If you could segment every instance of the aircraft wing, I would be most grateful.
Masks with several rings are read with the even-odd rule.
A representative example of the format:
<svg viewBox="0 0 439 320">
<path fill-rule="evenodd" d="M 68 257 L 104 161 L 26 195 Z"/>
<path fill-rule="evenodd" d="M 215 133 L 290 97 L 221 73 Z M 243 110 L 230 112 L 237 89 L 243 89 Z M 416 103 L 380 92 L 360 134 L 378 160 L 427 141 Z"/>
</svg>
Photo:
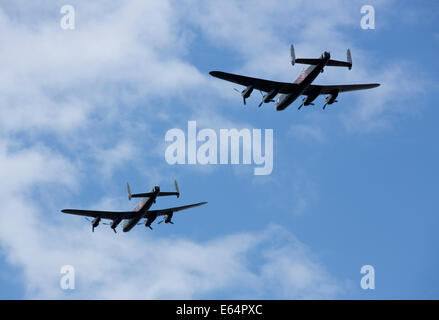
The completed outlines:
<svg viewBox="0 0 439 320">
<path fill-rule="evenodd" d="M 374 88 L 380 86 L 380 84 L 376 83 L 371 83 L 369 84 L 357 84 L 335 85 L 311 85 L 305 90 L 304 94 L 307 95 L 311 94 L 316 91 L 318 91 L 320 95 L 321 94 L 327 94 L 331 93 L 335 91 L 341 92 L 345 92 L 361 90 L 369 89 Z"/>
<path fill-rule="evenodd" d="M 157 214 L 157 216 L 169 214 L 175 212 L 180 211 L 191 208 L 203 205 L 207 203 L 208 202 L 199 202 L 201 203 L 197 203 L 183 206 L 170 208 L 157 210 L 151 210 L 147 211 L 146 215 L 148 215 L 150 213 Z"/>
<path fill-rule="evenodd" d="M 269 92 L 275 89 L 284 94 L 292 92 L 296 88 L 297 84 L 292 83 L 280 82 L 262 79 L 258 78 L 254 78 L 245 76 L 218 71 L 211 71 L 209 74 L 217 78 L 245 86 L 253 85 L 255 89 L 266 92 Z"/>
<path fill-rule="evenodd" d="M 99 217 L 103 219 L 107 219 L 112 220 L 117 218 L 122 217 L 122 219 L 130 218 L 135 212 L 131 211 L 122 212 L 110 211 L 103 211 L 87 210 L 65 209 L 64 209 L 60 212 L 71 214 L 83 216 L 92 217 L 94 218 Z"/>
</svg>

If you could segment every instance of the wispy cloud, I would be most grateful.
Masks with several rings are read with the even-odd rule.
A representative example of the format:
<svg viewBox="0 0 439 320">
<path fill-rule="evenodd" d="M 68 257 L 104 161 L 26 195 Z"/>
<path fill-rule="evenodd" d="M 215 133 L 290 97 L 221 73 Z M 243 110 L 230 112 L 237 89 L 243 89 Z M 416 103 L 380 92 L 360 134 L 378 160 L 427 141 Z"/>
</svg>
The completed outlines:
<svg viewBox="0 0 439 320">
<path fill-rule="evenodd" d="M 297 125 L 292 125 L 289 131 L 289 134 L 295 138 L 302 139 L 311 139 L 315 141 L 321 142 L 325 140 L 325 137 L 321 128 L 315 125 L 301 124 L 295 124 Z"/>
</svg>

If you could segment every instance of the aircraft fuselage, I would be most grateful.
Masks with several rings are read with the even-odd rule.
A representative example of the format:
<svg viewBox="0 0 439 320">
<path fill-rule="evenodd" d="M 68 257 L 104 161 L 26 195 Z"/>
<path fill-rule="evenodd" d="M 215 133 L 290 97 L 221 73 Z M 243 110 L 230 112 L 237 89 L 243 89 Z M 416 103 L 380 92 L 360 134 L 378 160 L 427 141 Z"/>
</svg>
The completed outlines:
<svg viewBox="0 0 439 320">
<path fill-rule="evenodd" d="M 292 83 L 298 84 L 298 87 L 293 92 L 286 94 L 280 94 L 276 102 L 276 110 L 279 111 L 283 110 L 286 108 L 298 98 L 316 78 L 323 70 L 330 58 L 329 52 L 324 52 L 321 57 L 321 61 L 319 64 L 310 66 L 299 75 L 299 77 Z"/>
<path fill-rule="evenodd" d="M 136 206 L 133 210 L 133 217 L 124 221 L 122 227 L 123 232 L 127 232 L 131 230 L 134 226 L 136 226 L 141 219 L 145 216 L 147 212 L 155 201 L 160 191 L 160 188 L 156 186 L 151 190 L 152 196 L 143 198 L 142 199 Z"/>
</svg>

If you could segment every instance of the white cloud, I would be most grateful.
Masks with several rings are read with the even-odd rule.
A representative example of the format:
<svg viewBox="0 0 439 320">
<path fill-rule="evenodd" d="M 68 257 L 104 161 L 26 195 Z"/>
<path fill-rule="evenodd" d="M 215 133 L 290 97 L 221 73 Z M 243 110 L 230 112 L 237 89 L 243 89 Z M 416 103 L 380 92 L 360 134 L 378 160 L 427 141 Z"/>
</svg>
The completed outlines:
<svg viewBox="0 0 439 320">
<path fill-rule="evenodd" d="M 6 192 L 14 194 L 26 192 L 28 186 L 54 182 L 61 183 L 71 187 L 77 185 L 77 180 L 73 173 L 74 169 L 73 165 L 62 156 L 45 147 L 37 146 L 30 148 L 17 148 L 17 145 L 12 145 L 0 142 L 0 178 L 2 182 L 2 187 L 7 189 Z"/>
<path fill-rule="evenodd" d="M 265 280 L 266 290 L 270 290 L 277 291 L 281 297 L 293 297 L 301 299 L 325 299 L 336 296 L 344 291 L 343 286 L 339 283 L 333 280 L 326 270 L 320 265 L 315 263 L 309 258 L 309 254 L 297 243 L 291 247 L 285 247 L 268 251 L 267 254 L 268 261 L 262 268 L 262 278 Z"/>
<path fill-rule="evenodd" d="M 303 124 L 295 124 L 297 125 L 292 125 L 289 131 L 289 134 L 296 138 L 302 139 L 306 139 L 309 138 L 316 141 L 320 142 L 325 140 L 325 137 L 321 128 L 321 127 L 315 125 Z"/>
<path fill-rule="evenodd" d="M 97 150 L 95 156 L 99 167 L 102 172 L 103 177 L 110 178 L 115 169 L 116 169 L 125 163 L 125 162 L 133 157 L 135 153 L 134 147 L 132 143 L 128 141 L 123 141 L 112 147 L 107 149 L 103 149 Z"/>
<path fill-rule="evenodd" d="M 41 20 L 32 8 L 25 6 L 17 8 L 21 14 L 13 17 L 6 15 L 5 10 L 0 10 L 0 35 L 7 50 L 0 51 L 0 66 L 3 76 L 0 84 L 1 126 L 3 130 L 17 130 L 24 131 L 32 129 L 64 131 L 85 125 L 97 111 L 100 115 L 108 113 L 107 107 L 116 107 L 118 111 L 129 106 L 114 106 L 115 101 L 122 100 L 126 103 L 142 100 L 153 94 L 157 97 L 171 96 L 182 92 L 188 88 L 198 85 L 203 78 L 195 68 L 179 59 L 184 46 L 175 27 L 173 10 L 167 1 L 152 1 L 148 2 L 134 1 L 112 10 L 92 11 L 93 7 L 106 8 L 110 3 L 104 1 L 91 4 L 83 3 L 77 6 L 77 29 L 68 31 L 62 30 L 57 22 L 58 16 Z M 56 6 L 46 2 L 44 7 L 49 8 Z"/>
<path fill-rule="evenodd" d="M 412 74 L 408 77 L 406 69 L 409 64 L 401 62 L 390 66 L 385 70 L 377 75 L 381 86 L 375 90 L 371 90 L 363 99 L 359 101 L 358 107 L 341 116 L 342 121 L 350 131 L 371 131 L 388 127 L 392 116 L 403 113 L 409 114 L 418 112 L 418 106 L 416 106 L 416 96 L 423 92 L 427 83 L 420 75 Z"/>
</svg>

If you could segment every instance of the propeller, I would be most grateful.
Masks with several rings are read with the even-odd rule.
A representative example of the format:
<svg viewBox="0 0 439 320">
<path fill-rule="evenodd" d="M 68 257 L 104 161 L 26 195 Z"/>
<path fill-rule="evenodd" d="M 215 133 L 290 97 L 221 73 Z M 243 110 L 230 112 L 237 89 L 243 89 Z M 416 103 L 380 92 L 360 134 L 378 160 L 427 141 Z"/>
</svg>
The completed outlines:
<svg viewBox="0 0 439 320">
<path fill-rule="evenodd" d="M 93 220 L 89 219 L 91 218 L 85 217 L 84 217 L 86 220 L 90 222 L 93 223 Z M 102 222 L 101 223 L 105 225 L 110 225 L 110 223 Z M 94 232 L 95 227 L 94 227 L 92 223 L 92 232 Z"/>
<path fill-rule="evenodd" d="M 242 95 L 242 92 L 235 88 L 232 88 L 241 95 Z M 243 104 L 246 105 L 246 99 L 243 95 Z"/>
<path fill-rule="evenodd" d="M 302 102 L 298 108 L 299 111 L 304 105 L 306 99 L 305 97 L 302 101 Z"/>
<path fill-rule="evenodd" d="M 307 98 L 303 98 L 303 99 L 301 104 L 298 108 L 299 111 L 304 105 L 305 107 L 305 103 Z M 310 102 L 306 105 L 310 105 L 314 106 L 315 104 L 311 102 Z"/>
<path fill-rule="evenodd" d="M 166 221 L 164 220 L 162 220 L 157 223 L 160 224 Z M 170 221 L 167 223 L 174 224 L 174 222 L 172 221 Z"/>
<path fill-rule="evenodd" d="M 325 109 L 328 104 L 329 103 L 325 103 L 323 107 L 323 110 L 325 110 Z M 338 100 L 334 100 L 333 104 L 334 103 L 339 101 Z"/>
<path fill-rule="evenodd" d="M 86 216 L 85 218 L 87 221 L 91 222 L 93 221 L 88 218 Z M 92 226 L 92 232 L 94 232 L 94 228 L 95 229 L 93 225 Z"/>
<path fill-rule="evenodd" d="M 261 90 L 259 90 L 260 93 L 262 97 L 262 100 L 258 106 L 259 108 L 263 105 L 264 101 L 263 100 L 264 96 Z"/>
<path fill-rule="evenodd" d="M 261 92 L 262 100 L 258 106 L 259 107 L 261 107 L 262 106 L 264 102 L 268 103 L 271 102 L 275 102 L 275 100 L 274 99 L 266 100 L 265 99 L 265 97 L 261 90 L 259 90 L 260 94 Z M 270 93 L 266 95 L 272 94 Z"/>
</svg>

